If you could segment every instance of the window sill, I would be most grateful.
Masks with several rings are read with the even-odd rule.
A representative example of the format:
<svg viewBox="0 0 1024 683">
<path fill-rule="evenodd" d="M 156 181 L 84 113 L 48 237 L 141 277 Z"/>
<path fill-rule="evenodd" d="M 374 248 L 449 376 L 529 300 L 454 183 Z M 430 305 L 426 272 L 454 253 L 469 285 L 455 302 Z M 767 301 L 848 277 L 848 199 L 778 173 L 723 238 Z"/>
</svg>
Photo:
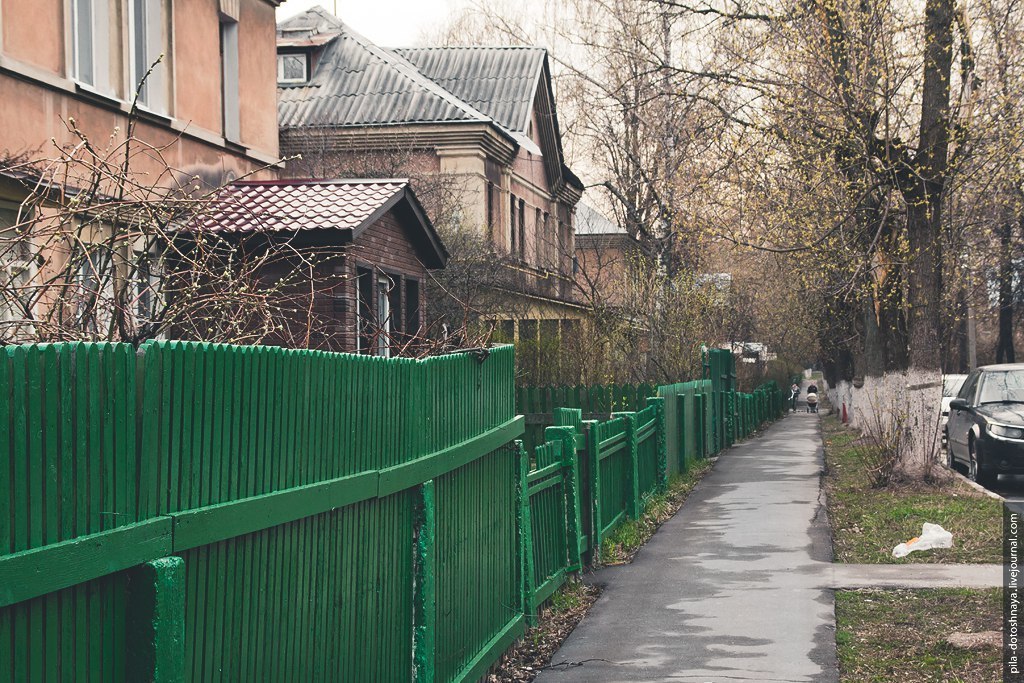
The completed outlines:
<svg viewBox="0 0 1024 683">
<path fill-rule="evenodd" d="M 111 106 L 121 109 L 123 106 L 123 101 L 119 99 L 116 95 L 104 92 L 91 85 L 76 80 L 72 80 L 76 93 L 82 96 L 86 99 L 102 105 Z"/>
<path fill-rule="evenodd" d="M 151 109 L 140 103 L 136 105 L 135 114 L 140 119 L 156 123 L 165 126 L 170 126 L 174 118 L 167 114 Z M 130 112 L 131 105 L 129 102 L 128 107 Z"/>
</svg>

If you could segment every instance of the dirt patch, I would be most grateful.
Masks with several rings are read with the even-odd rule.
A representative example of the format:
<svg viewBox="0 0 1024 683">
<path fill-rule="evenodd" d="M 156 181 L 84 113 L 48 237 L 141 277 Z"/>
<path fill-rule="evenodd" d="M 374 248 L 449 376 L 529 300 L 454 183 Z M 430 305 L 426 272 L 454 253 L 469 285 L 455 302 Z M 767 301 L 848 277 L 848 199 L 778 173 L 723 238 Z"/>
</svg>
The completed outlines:
<svg viewBox="0 0 1024 683">
<path fill-rule="evenodd" d="M 1001 648 L 1003 644 L 1003 635 L 1002 631 L 983 631 L 974 633 L 952 633 L 947 638 L 947 642 L 954 647 L 965 649 L 972 649 Z"/>
<path fill-rule="evenodd" d="M 525 635 L 507 651 L 495 670 L 485 679 L 490 683 L 522 683 L 533 681 L 540 671 L 550 666 L 552 656 L 583 618 L 600 593 L 599 588 L 576 581 L 565 586 L 554 598 L 550 607 L 543 608 L 537 625 L 528 629 Z"/>
<path fill-rule="evenodd" d="M 861 683 L 867 681 L 898 681 L 902 683 L 999 681 L 1001 672 L 1001 637 L 1002 601 L 1000 589 L 922 589 L 918 590 L 882 590 L 838 591 L 836 596 L 837 642 L 842 683 Z M 960 634 L 963 638 L 954 645 L 949 634 Z M 994 642 L 993 633 L 998 635 L 993 647 L 980 644 Z"/>
</svg>

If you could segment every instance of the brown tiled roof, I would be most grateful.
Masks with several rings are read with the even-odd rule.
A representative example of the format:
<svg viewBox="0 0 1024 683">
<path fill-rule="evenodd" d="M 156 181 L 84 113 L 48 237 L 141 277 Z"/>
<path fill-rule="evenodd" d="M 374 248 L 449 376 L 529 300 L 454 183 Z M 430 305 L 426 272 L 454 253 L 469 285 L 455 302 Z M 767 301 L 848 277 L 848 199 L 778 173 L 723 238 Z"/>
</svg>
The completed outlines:
<svg viewBox="0 0 1024 683">
<path fill-rule="evenodd" d="M 412 242 L 416 245 L 425 266 L 431 269 L 444 267 L 448 254 L 436 231 L 413 192 L 407 179 L 343 179 L 327 180 L 238 181 L 227 186 L 213 199 L 195 227 L 199 231 L 226 233 L 291 232 L 315 230 L 341 231 L 343 240 L 353 240 L 391 209 L 401 210 Z"/>
<path fill-rule="evenodd" d="M 409 186 L 406 179 L 383 180 L 263 181 L 240 181 L 227 186 L 213 202 L 203 218 L 201 229 L 214 232 L 290 231 L 324 229 L 357 230 L 369 219 L 388 207 Z"/>
</svg>

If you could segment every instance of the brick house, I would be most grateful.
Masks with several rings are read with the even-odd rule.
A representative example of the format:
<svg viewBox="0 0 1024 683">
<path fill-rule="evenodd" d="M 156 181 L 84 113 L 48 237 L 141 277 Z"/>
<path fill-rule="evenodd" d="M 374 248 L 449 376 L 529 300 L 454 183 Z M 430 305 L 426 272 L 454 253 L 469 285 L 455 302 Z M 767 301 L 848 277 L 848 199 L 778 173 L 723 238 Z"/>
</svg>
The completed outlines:
<svg viewBox="0 0 1024 683">
<path fill-rule="evenodd" d="M 642 259 L 650 259 L 650 255 L 641 242 L 629 234 L 627 230 L 589 205 L 581 202 L 577 208 L 577 219 L 575 231 L 575 243 L 577 264 L 576 273 L 577 286 L 583 297 L 595 308 L 621 308 L 626 305 L 634 287 L 632 279 L 637 276 Z"/>
<path fill-rule="evenodd" d="M 426 180 L 452 179 L 459 192 L 457 215 L 461 225 L 484 236 L 503 259 L 487 318 L 501 321 L 502 337 L 522 342 L 520 349 L 546 347 L 585 317 L 585 308 L 575 294 L 573 217 L 584 186 L 565 164 L 546 50 L 527 47 L 418 48 L 384 49 L 361 36 L 319 6 L 281 23 L 278 28 L 280 142 L 283 155 L 302 155 L 287 162 L 283 174 L 298 177 L 328 177 L 340 173 L 394 173 L 415 177 L 419 189 Z"/>
<path fill-rule="evenodd" d="M 426 305 L 424 284 L 430 270 L 444 267 L 448 254 L 406 179 L 382 180 L 306 180 L 244 181 L 231 184 L 216 198 L 201 230 L 230 240 L 250 262 L 256 259 L 259 280 L 269 297 L 268 308 L 276 329 L 263 342 L 283 346 L 391 356 L 413 349 L 421 335 Z M 302 279 L 293 277 L 298 272 L 309 272 Z"/>
</svg>

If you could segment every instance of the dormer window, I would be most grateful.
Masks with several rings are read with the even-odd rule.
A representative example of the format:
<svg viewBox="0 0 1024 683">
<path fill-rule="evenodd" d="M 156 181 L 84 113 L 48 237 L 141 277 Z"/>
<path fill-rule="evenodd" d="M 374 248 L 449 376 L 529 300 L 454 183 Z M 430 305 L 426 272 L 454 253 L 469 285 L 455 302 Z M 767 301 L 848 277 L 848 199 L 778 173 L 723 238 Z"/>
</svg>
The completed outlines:
<svg viewBox="0 0 1024 683">
<path fill-rule="evenodd" d="M 285 84 L 305 83 L 309 80 L 308 73 L 308 53 L 285 53 L 278 55 L 278 83 Z"/>
</svg>

